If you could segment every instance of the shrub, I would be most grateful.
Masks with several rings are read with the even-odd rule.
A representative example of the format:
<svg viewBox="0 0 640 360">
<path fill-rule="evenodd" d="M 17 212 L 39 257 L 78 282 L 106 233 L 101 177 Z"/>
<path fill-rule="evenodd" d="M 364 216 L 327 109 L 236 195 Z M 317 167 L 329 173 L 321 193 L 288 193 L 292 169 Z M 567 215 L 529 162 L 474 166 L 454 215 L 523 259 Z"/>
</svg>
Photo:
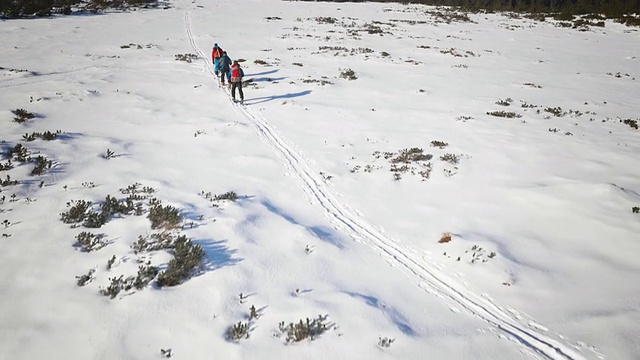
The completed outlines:
<svg viewBox="0 0 640 360">
<path fill-rule="evenodd" d="M 139 266 L 137 274 L 132 284 L 136 289 L 141 290 L 145 287 L 155 278 L 159 271 L 157 267 L 150 265 L 150 261 L 145 264 Z"/>
<path fill-rule="evenodd" d="M 174 249 L 174 240 L 172 235 L 168 232 L 162 232 L 160 233 L 152 233 L 151 235 L 145 236 L 140 235 L 137 241 L 131 246 L 135 254 L 152 251 Z"/>
<path fill-rule="evenodd" d="M 447 162 L 453 165 L 455 165 L 459 163 L 459 157 L 456 155 L 451 153 L 447 153 L 441 156 L 440 155 L 440 160 Z"/>
<path fill-rule="evenodd" d="M 552 114 L 557 117 L 561 117 L 567 114 L 563 111 L 561 107 L 548 107 L 544 109 L 544 111 Z"/>
<path fill-rule="evenodd" d="M 234 202 L 238 199 L 238 195 L 234 192 L 233 191 L 229 191 L 223 194 L 217 195 L 214 196 L 214 200 L 227 200 L 234 201 Z"/>
<path fill-rule="evenodd" d="M 57 130 L 55 133 L 50 131 L 45 131 L 44 133 L 34 132 L 30 134 L 28 133 L 22 136 L 23 140 L 28 142 L 33 141 L 37 139 L 40 139 L 48 141 L 55 140 L 57 137 L 61 132 L 61 130 Z"/>
<path fill-rule="evenodd" d="M 21 144 L 19 143 L 16 145 L 8 151 L 8 155 L 9 159 L 13 159 L 19 162 L 27 162 L 31 160 L 28 149 Z"/>
<path fill-rule="evenodd" d="M 632 213 L 640 213 L 640 207 L 635 206 L 633 207 L 632 208 Z"/>
<path fill-rule="evenodd" d="M 497 101 L 496 102 L 497 105 L 505 106 L 509 106 L 513 101 L 514 100 L 510 98 L 503 99 L 501 99 Z"/>
<path fill-rule="evenodd" d="M 179 213 L 178 209 L 169 205 L 163 206 L 158 202 L 152 205 L 149 211 L 148 217 L 151 222 L 151 229 L 164 229 L 169 230 L 177 228 L 182 220 L 182 217 Z"/>
<path fill-rule="evenodd" d="M 487 112 L 488 115 L 497 116 L 495 117 L 514 118 L 519 118 L 523 116 L 514 112 L 498 111 L 494 111 L 492 112 Z"/>
<path fill-rule="evenodd" d="M 90 269 L 87 274 L 84 274 L 80 276 L 76 276 L 78 286 L 84 286 L 93 280 L 93 274 L 95 271 L 95 269 Z"/>
<path fill-rule="evenodd" d="M 427 161 L 432 159 L 433 155 L 429 154 L 424 154 L 423 149 L 419 148 L 413 148 L 409 149 L 403 149 L 399 151 L 398 155 L 390 160 L 390 163 L 395 164 L 402 163 L 406 163 L 406 164 L 419 161 Z"/>
<path fill-rule="evenodd" d="M 437 147 L 441 149 L 443 149 L 449 145 L 448 143 L 441 141 L 434 140 L 436 141 L 432 141 L 431 144 L 432 147 Z"/>
<path fill-rule="evenodd" d="M 72 200 L 67 203 L 67 207 L 71 208 L 66 212 L 61 213 L 61 220 L 65 223 L 78 223 L 84 221 L 86 216 L 87 211 L 92 204 L 93 203 L 86 201 L 82 200 L 76 201 Z"/>
<path fill-rule="evenodd" d="M 338 21 L 336 18 L 330 17 L 317 17 L 316 16 L 315 21 L 319 23 L 334 24 Z"/>
<path fill-rule="evenodd" d="M 175 60 L 178 61 L 184 61 L 190 63 L 198 59 L 198 55 L 189 53 L 185 54 L 179 54 L 175 55 Z"/>
<path fill-rule="evenodd" d="M 287 333 L 286 342 L 299 342 L 307 338 L 313 340 L 325 332 L 328 328 L 325 322 L 328 316 L 318 315 L 318 318 L 312 320 L 308 318 L 304 321 L 302 319 L 297 323 L 290 323 L 287 327 L 283 321 L 279 325 L 279 330 L 283 333 Z"/>
<path fill-rule="evenodd" d="M 97 235 L 86 231 L 84 231 L 76 235 L 77 245 L 85 252 L 89 252 L 101 249 L 108 244 L 104 241 L 103 242 L 104 235 L 102 234 Z"/>
<path fill-rule="evenodd" d="M 18 123 L 22 123 L 27 121 L 36 117 L 36 115 L 24 109 L 20 108 L 21 109 L 12 110 L 12 112 L 15 116 L 13 120 Z"/>
<path fill-rule="evenodd" d="M 391 346 L 391 344 L 396 340 L 385 337 L 379 337 L 378 346 L 385 348 L 387 348 Z"/>
<path fill-rule="evenodd" d="M 244 338 L 249 338 L 249 327 L 248 323 L 242 323 L 240 320 L 238 323 L 230 327 L 227 331 L 227 336 L 230 340 L 234 341 L 238 341 Z"/>
<path fill-rule="evenodd" d="M 123 275 L 122 275 L 118 277 L 108 278 L 111 282 L 109 286 L 105 288 L 100 289 L 100 293 L 105 296 L 109 296 L 112 299 L 116 297 L 125 286 L 125 282 L 123 279 Z"/>
<path fill-rule="evenodd" d="M 46 169 L 50 169 L 52 165 L 52 161 L 41 155 L 39 155 L 36 159 L 36 166 L 32 170 L 31 175 L 41 175 L 44 170 Z"/>
<path fill-rule="evenodd" d="M 352 81 L 350 80 L 355 80 L 358 78 L 354 71 L 352 69 L 348 68 L 343 70 L 341 68 L 340 78 L 342 78 Z"/>
<path fill-rule="evenodd" d="M 200 245 L 195 245 L 183 235 L 180 235 L 175 241 L 174 249 L 175 257 L 169 262 L 168 269 L 159 274 L 157 282 L 158 286 L 162 287 L 167 286 L 174 286 L 178 285 L 190 277 L 192 273 L 196 268 L 205 255 L 204 251 Z"/>
<path fill-rule="evenodd" d="M 99 228 L 106 223 L 109 219 L 109 214 L 101 211 L 95 211 L 91 210 L 86 213 L 85 218 L 83 225 L 88 228 Z"/>
</svg>

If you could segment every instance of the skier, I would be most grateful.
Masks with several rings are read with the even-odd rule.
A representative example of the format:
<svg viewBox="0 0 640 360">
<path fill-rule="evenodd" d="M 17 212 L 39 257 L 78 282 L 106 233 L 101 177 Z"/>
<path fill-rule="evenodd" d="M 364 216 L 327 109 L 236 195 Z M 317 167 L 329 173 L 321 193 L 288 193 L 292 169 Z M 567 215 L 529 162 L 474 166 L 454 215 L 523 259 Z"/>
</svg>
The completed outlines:
<svg viewBox="0 0 640 360">
<path fill-rule="evenodd" d="M 232 94 L 232 98 L 235 103 L 236 99 L 235 94 L 237 88 L 239 92 L 240 99 L 240 103 L 243 104 L 244 98 L 242 87 L 242 80 L 244 76 L 243 70 L 237 60 L 234 60 L 231 69 L 231 75 L 230 82 L 232 87 L 231 90 Z"/>
<path fill-rule="evenodd" d="M 217 43 L 215 43 L 212 52 L 211 57 L 212 55 L 212 61 L 214 65 L 214 72 L 216 76 L 218 76 L 219 70 L 219 60 L 223 53 L 223 49 L 219 47 Z"/>
<path fill-rule="evenodd" d="M 226 51 L 223 51 L 222 56 L 219 61 L 219 65 L 218 69 L 220 72 L 220 79 L 222 86 L 225 86 L 225 79 L 226 77 L 229 82 L 229 86 L 230 84 L 230 72 L 231 60 L 228 56 Z"/>
</svg>

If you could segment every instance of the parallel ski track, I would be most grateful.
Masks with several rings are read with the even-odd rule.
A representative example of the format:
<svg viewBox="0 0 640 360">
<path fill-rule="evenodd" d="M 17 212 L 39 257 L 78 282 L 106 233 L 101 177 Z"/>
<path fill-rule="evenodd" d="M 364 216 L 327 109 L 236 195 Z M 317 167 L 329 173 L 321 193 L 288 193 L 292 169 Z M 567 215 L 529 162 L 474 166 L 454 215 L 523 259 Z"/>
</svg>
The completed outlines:
<svg viewBox="0 0 640 360">
<path fill-rule="evenodd" d="M 324 183 L 309 166 L 302 156 L 292 149 L 265 119 L 257 112 L 243 105 L 236 106 L 256 127 L 258 132 L 282 157 L 302 182 L 304 191 L 325 209 L 327 215 L 333 223 L 347 228 L 350 235 L 357 241 L 366 243 L 384 255 L 388 256 L 399 267 L 414 275 L 421 288 L 447 299 L 489 324 L 531 351 L 535 358 L 573 360 L 586 359 L 570 346 L 553 339 L 522 322 L 488 299 L 471 292 L 437 269 L 424 263 L 401 244 L 395 243 L 381 233 L 359 216 L 352 213 L 332 195 Z M 196 44 L 191 27 L 190 11 L 186 11 L 184 17 L 186 30 L 191 46 L 205 61 L 207 69 L 213 75 L 213 67 L 207 56 Z"/>
</svg>

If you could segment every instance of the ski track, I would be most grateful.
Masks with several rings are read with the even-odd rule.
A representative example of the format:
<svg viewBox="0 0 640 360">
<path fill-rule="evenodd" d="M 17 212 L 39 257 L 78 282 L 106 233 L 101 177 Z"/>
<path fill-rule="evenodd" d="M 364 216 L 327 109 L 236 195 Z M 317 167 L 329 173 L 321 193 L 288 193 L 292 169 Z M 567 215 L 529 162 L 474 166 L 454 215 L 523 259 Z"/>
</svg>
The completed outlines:
<svg viewBox="0 0 640 360">
<path fill-rule="evenodd" d="M 513 309 L 506 310 L 484 297 L 468 290 L 439 270 L 422 262 L 418 255 L 413 255 L 414 251 L 385 236 L 360 216 L 349 212 L 346 205 L 337 200 L 324 183 L 310 168 L 307 161 L 293 149 L 285 141 L 266 120 L 261 114 L 243 105 L 235 104 L 237 109 L 256 127 L 257 131 L 277 152 L 285 162 L 286 166 L 302 181 L 302 187 L 311 202 L 317 202 L 323 207 L 329 220 L 338 228 L 345 229 L 355 241 L 369 245 L 387 259 L 392 266 L 400 268 L 413 275 L 420 288 L 431 294 L 449 301 L 451 309 L 463 309 L 481 319 L 500 332 L 501 337 L 513 340 L 526 348 L 534 358 L 575 360 L 586 359 L 569 345 L 545 335 L 546 327 L 532 320 L 512 315 Z M 194 39 L 189 11 L 185 11 L 184 20 L 189 42 L 194 50 L 204 61 L 209 73 L 213 75 L 213 64 L 208 60 L 208 56 L 198 47 Z M 228 88 L 222 89 L 230 96 Z"/>
</svg>

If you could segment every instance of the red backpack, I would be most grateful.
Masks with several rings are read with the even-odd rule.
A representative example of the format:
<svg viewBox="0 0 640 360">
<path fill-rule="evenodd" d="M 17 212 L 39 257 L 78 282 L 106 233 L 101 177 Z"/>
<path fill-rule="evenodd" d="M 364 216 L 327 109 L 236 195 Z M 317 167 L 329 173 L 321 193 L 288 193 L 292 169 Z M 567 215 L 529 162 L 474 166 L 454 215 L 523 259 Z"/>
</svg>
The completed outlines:
<svg viewBox="0 0 640 360">
<path fill-rule="evenodd" d="M 231 82 L 237 82 L 241 80 L 241 78 L 243 75 L 242 71 L 239 66 L 235 66 L 232 68 L 231 75 Z"/>
</svg>

